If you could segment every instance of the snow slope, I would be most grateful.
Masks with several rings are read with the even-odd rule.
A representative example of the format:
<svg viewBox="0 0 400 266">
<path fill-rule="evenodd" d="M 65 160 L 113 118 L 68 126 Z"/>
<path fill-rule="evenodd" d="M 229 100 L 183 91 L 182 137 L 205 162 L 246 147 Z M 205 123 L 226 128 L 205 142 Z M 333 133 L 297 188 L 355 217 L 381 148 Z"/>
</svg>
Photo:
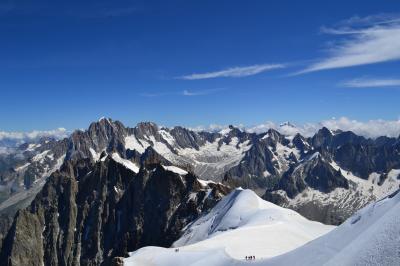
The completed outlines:
<svg viewBox="0 0 400 266">
<path fill-rule="evenodd" d="M 126 159 L 121 158 L 119 154 L 117 153 L 113 153 L 112 155 L 112 159 L 118 163 L 123 165 L 127 168 L 134 172 L 134 173 L 138 173 L 140 169 L 139 168 L 139 167 L 132 162 Z"/>
<path fill-rule="evenodd" d="M 289 265 L 295 262 L 298 265 L 400 265 L 400 193 L 398 191 L 390 196 L 369 205 L 357 212 L 344 223 L 329 233 L 287 254 L 273 258 L 262 263 L 259 265 Z"/>
<path fill-rule="evenodd" d="M 179 248 L 179 252 L 175 252 L 174 248 L 169 249 L 154 247 L 147 247 L 131 253 L 131 257 L 125 259 L 125 265 L 246 265 L 251 262 L 255 265 L 271 266 L 288 265 L 400 265 L 400 191 L 367 206 L 356 213 L 342 224 L 328 233 L 296 249 L 285 253 L 285 248 L 281 248 L 281 255 L 275 256 L 267 251 L 270 247 L 285 242 L 287 252 L 291 241 L 285 241 L 288 236 L 285 232 L 280 232 L 279 236 L 266 234 L 269 230 L 262 230 L 264 226 L 260 226 L 258 218 L 246 219 L 253 215 L 243 215 L 244 219 L 238 219 L 234 204 L 231 214 L 229 209 L 224 215 L 227 219 L 218 220 L 219 214 L 224 213 L 225 207 L 232 199 L 232 194 L 225 199 L 223 204 L 218 204 L 212 212 L 191 225 L 188 229 L 199 229 L 186 234 L 175 244 L 195 242 L 200 239 L 206 239 L 197 243 Z M 277 224 L 284 223 L 290 228 L 284 217 L 292 222 L 302 224 L 305 228 L 313 222 L 308 221 L 297 214 L 290 216 L 288 210 L 284 210 L 278 215 L 282 218 L 275 223 L 269 224 L 271 228 L 269 233 L 273 232 Z M 243 220 L 245 224 L 233 230 L 218 233 L 209 226 L 207 216 L 213 221 L 217 221 L 216 226 L 221 229 L 227 226 L 241 224 Z M 251 255 L 256 254 L 256 260 L 250 262 L 235 256 L 244 251 Z M 262 259 L 257 255 L 258 249 L 263 250 L 269 258 Z M 258 227 L 257 234 L 251 234 L 244 229 L 249 229 L 253 226 Z M 279 207 L 271 206 L 272 214 L 276 211 L 279 211 Z M 316 228 L 324 226 L 315 222 Z M 236 245 L 237 250 L 229 249 Z M 270 241 L 262 242 L 266 237 Z M 268 210 L 269 208 L 260 208 L 260 210 Z M 245 200 L 241 200 L 241 204 L 245 204 Z M 248 241 L 248 237 L 252 237 L 252 241 Z M 234 194 L 244 194 L 235 191 Z M 236 232 L 236 237 L 229 237 L 232 236 Z M 330 230 L 326 227 L 325 232 Z"/>
<path fill-rule="evenodd" d="M 173 244 L 175 248 L 179 247 L 179 252 L 175 252 L 174 248 L 167 249 L 156 247 L 147 247 L 134 252 L 131 257 L 125 260 L 126 265 L 202 265 L 206 264 L 213 265 L 221 260 L 243 261 L 246 255 L 253 255 L 257 258 L 267 258 L 279 255 L 294 249 L 326 233 L 335 227 L 309 221 L 294 211 L 283 208 L 263 200 L 250 190 L 236 189 L 223 199 L 206 215 L 201 217 L 186 228 L 183 236 Z"/>
<path fill-rule="evenodd" d="M 178 174 L 180 175 L 184 175 L 188 174 L 188 172 L 178 167 L 174 166 L 166 166 L 162 165 L 164 169 Z"/>
</svg>

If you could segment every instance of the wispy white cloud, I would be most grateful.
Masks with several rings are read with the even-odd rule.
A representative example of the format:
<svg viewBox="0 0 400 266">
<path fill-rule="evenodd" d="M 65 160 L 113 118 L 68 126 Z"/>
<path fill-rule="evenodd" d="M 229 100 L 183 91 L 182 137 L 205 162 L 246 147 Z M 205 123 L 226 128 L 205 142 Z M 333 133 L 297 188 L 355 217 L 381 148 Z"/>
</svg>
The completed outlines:
<svg viewBox="0 0 400 266">
<path fill-rule="evenodd" d="M 339 37 L 329 50 L 329 55 L 324 59 L 320 60 L 301 71 L 295 74 L 300 74 L 317 71 L 330 69 L 350 67 L 369 64 L 391 61 L 400 59 L 400 16 L 396 15 L 378 15 L 361 18 L 359 17 L 354 17 L 340 23 L 335 28 L 322 28 L 323 33 L 334 35 Z"/>
<path fill-rule="evenodd" d="M 365 122 L 352 119 L 346 117 L 342 117 L 337 119 L 335 118 L 324 120 L 320 122 L 316 123 L 307 123 L 300 125 L 292 126 L 285 124 L 282 126 L 278 126 L 274 124 L 271 126 L 271 122 L 265 124 L 266 125 L 276 129 L 286 135 L 293 135 L 299 133 L 304 136 L 309 137 L 313 136 L 317 131 L 323 127 L 327 127 L 331 130 L 351 131 L 359 135 L 369 138 L 375 138 L 381 136 L 398 137 L 400 134 L 400 120 L 370 120 Z"/>
<path fill-rule="evenodd" d="M 221 70 L 213 72 L 201 73 L 196 73 L 179 77 L 177 79 L 192 80 L 207 79 L 225 77 L 231 77 L 236 78 L 250 76 L 258 74 L 270 70 L 283 68 L 286 66 L 282 64 L 258 64 L 256 65 L 247 66 L 239 67 L 234 67 Z"/>
<path fill-rule="evenodd" d="M 235 126 L 245 131 L 255 133 L 263 133 L 272 128 L 287 136 L 293 136 L 298 133 L 306 137 L 312 137 L 317 131 L 323 127 L 326 127 L 333 130 L 351 131 L 359 135 L 369 138 L 375 138 L 380 136 L 397 137 L 400 135 L 400 120 L 370 120 L 365 122 L 356 120 L 353 120 L 346 117 L 334 118 L 315 123 L 307 123 L 295 125 L 288 123 L 277 124 L 277 123 L 270 121 L 260 124 L 252 126 L 236 125 Z M 227 128 L 227 125 L 221 125 L 213 124 L 209 126 L 199 126 L 190 129 L 200 131 L 207 131 L 218 132 Z"/>
<path fill-rule="evenodd" d="M 400 79 L 387 79 L 367 78 L 358 78 L 356 79 L 348 80 L 341 83 L 339 85 L 344 87 L 353 88 L 371 88 L 390 87 L 399 87 L 400 89 Z"/>
<path fill-rule="evenodd" d="M 380 120 L 382 119 L 374 120 L 370 120 L 365 122 L 354 120 L 344 117 L 337 119 L 333 119 L 322 121 L 320 124 L 332 130 L 338 130 L 336 129 L 352 131 L 357 134 L 367 137 L 375 138 L 380 136 L 397 137 L 400 135 L 400 120 Z"/>
<path fill-rule="evenodd" d="M 220 92 L 226 90 L 225 88 L 215 88 L 217 89 L 200 90 L 195 91 L 191 90 L 184 90 L 182 93 L 183 96 L 197 96 L 208 95 Z"/>
<path fill-rule="evenodd" d="M 66 137 L 70 134 L 69 133 L 65 128 L 58 128 L 58 129 L 46 131 L 40 131 L 36 130 L 29 132 L 14 132 L 0 131 L 0 146 L 7 147 L 16 147 L 16 146 L 26 142 L 36 141 L 43 137 L 52 137 L 56 139 L 61 139 Z"/>
<path fill-rule="evenodd" d="M 208 95 L 220 92 L 226 90 L 225 88 L 215 88 L 215 89 L 195 90 L 185 90 L 177 92 L 163 92 L 147 93 L 143 93 L 139 94 L 140 96 L 147 97 L 158 97 L 175 95 L 176 96 L 201 96 Z"/>
</svg>

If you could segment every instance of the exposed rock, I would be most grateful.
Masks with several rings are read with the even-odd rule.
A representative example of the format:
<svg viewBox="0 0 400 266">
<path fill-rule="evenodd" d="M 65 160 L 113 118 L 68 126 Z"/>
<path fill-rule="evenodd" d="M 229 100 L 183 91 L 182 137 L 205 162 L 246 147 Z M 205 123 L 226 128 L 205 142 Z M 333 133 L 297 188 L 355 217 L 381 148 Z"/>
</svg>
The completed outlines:
<svg viewBox="0 0 400 266">
<path fill-rule="evenodd" d="M 60 170 L 52 175 L 28 208 L 19 211 L 5 239 L 1 252 L 1 258 L 5 265 L 104 265 L 112 264 L 117 265 L 120 261 L 115 257 L 124 257 L 128 252 L 147 245 L 169 246 L 180 236 L 182 228 L 200 215 L 215 205 L 218 200 L 231 190 L 221 184 L 211 183 L 205 185 L 190 173 L 184 176 L 165 170 L 162 166 L 154 164 L 150 170 L 142 167 L 138 175 L 108 157 L 95 163 L 88 159 L 66 162 Z"/>
</svg>

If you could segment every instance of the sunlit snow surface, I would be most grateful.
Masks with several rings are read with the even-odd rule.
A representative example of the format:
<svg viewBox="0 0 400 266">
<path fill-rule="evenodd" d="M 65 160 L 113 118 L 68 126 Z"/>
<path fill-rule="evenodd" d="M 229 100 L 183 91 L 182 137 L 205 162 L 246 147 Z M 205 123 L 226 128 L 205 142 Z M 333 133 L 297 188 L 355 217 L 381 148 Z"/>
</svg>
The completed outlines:
<svg viewBox="0 0 400 266">
<path fill-rule="evenodd" d="M 360 210 L 333 231 L 289 253 L 264 261 L 258 265 L 400 265 L 400 193 L 396 194 L 371 204 Z"/>
<path fill-rule="evenodd" d="M 117 153 L 113 153 L 112 155 L 112 159 L 117 162 L 123 165 L 127 168 L 134 172 L 134 173 L 138 173 L 139 171 L 139 167 L 132 162 L 126 159 L 121 158 L 119 154 Z"/>
<path fill-rule="evenodd" d="M 178 174 L 180 175 L 184 175 L 188 174 L 188 172 L 178 167 L 174 166 L 166 166 L 162 165 L 164 169 Z"/>
<path fill-rule="evenodd" d="M 130 258 L 125 260 L 125 265 L 224 265 L 244 261 L 245 256 L 254 255 L 258 259 L 274 257 L 294 249 L 332 230 L 334 227 L 315 222 L 309 221 L 294 211 L 286 209 L 265 201 L 258 197 L 253 191 L 237 189 L 222 200 L 206 215 L 197 220 L 186 228 L 185 233 L 179 240 L 174 243 L 174 248 L 167 249 L 156 247 L 146 247 L 132 253 Z M 179 252 L 174 251 L 179 246 Z"/>
<path fill-rule="evenodd" d="M 201 218 L 189 227 L 186 234 L 174 244 L 178 245 L 188 243 L 190 245 L 179 247 L 178 253 L 175 248 L 146 247 L 131 253 L 131 257 L 125 259 L 125 265 L 197 265 L 255 265 L 275 266 L 284 265 L 400 265 L 400 193 L 394 194 L 374 203 L 370 204 L 356 213 L 341 225 L 331 231 L 332 227 L 309 221 L 294 212 L 263 201 L 249 191 L 245 190 L 240 192 L 236 191 L 225 198 L 207 215 Z M 247 255 L 256 255 L 256 261 L 247 261 L 243 258 Z M 232 226 L 238 228 L 225 231 L 220 231 Z M 306 243 L 311 237 L 316 239 Z"/>
</svg>

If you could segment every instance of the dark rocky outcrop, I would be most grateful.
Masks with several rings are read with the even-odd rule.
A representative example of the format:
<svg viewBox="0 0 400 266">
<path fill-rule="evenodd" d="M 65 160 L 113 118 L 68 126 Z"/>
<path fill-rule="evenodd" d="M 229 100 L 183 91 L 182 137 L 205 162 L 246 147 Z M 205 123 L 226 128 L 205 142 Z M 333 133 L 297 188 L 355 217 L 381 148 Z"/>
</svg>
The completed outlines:
<svg viewBox="0 0 400 266">
<path fill-rule="evenodd" d="M 183 176 L 166 170 L 157 163 L 148 168 L 142 167 L 140 172 L 136 174 L 108 157 L 104 157 L 101 161 L 94 163 L 89 159 L 67 161 L 60 170 L 53 174 L 28 208 L 18 211 L 4 240 L 1 252 L 1 261 L 6 265 L 116 265 L 120 260 L 116 257 L 124 257 L 128 252 L 147 245 L 170 246 L 180 235 L 183 227 L 216 204 L 219 199 L 230 191 L 227 187 L 216 183 L 211 183 L 204 187 L 191 173 Z"/>
<path fill-rule="evenodd" d="M 268 148 L 268 143 L 261 141 L 255 143 L 245 155 L 241 163 L 236 166 L 232 168 L 227 172 L 226 176 L 236 180 L 237 185 L 247 188 L 268 187 L 269 183 L 273 177 L 279 175 L 279 166 L 278 162 L 273 160 L 274 156 L 273 152 Z M 227 180 L 225 177 L 225 183 Z M 265 174 L 268 173 L 268 176 Z"/>
<path fill-rule="evenodd" d="M 336 188 L 341 187 L 348 189 L 349 185 L 347 179 L 342 175 L 340 170 L 335 170 L 319 153 L 315 153 L 310 158 L 306 159 L 297 166 L 292 166 L 290 170 L 286 172 L 280 180 L 278 184 L 274 189 L 277 190 L 281 189 L 285 191 L 290 198 L 294 198 L 299 193 L 303 191 L 307 186 L 325 193 L 328 193 L 332 191 Z"/>
</svg>

